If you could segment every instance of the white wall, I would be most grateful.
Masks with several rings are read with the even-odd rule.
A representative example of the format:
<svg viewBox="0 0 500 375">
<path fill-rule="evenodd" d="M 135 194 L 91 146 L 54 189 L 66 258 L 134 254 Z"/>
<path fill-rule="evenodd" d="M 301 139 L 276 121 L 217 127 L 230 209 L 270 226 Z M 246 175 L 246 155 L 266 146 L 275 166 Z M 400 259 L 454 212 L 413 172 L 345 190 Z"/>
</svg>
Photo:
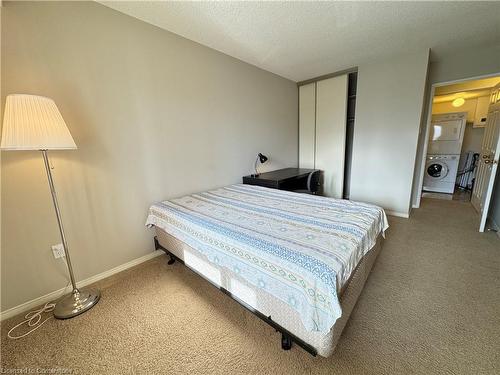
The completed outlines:
<svg viewBox="0 0 500 375">
<path fill-rule="evenodd" d="M 451 55 L 439 56 L 437 60 L 430 63 L 429 70 L 428 86 L 425 96 L 425 112 L 423 118 L 426 122 L 429 110 L 428 106 L 432 84 L 448 82 L 456 80 L 471 78 L 500 73 L 500 43 L 499 45 L 485 46 L 461 51 Z M 417 163 L 414 175 L 414 183 L 412 195 L 412 201 L 414 205 L 417 201 L 417 197 L 421 188 L 419 183 L 421 176 L 422 165 L 421 163 L 423 154 L 424 132 L 420 133 L 419 144 L 417 158 Z"/>
<path fill-rule="evenodd" d="M 410 202 L 418 134 L 421 117 L 428 62 L 428 50 L 420 53 L 396 57 L 383 61 L 360 65 L 358 69 L 357 101 L 356 106 L 356 120 L 354 129 L 353 152 L 351 179 L 351 199 L 378 204 L 391 213 L 403 216 L 408 215 Z"/>
<path fill-rule="evenodd" d="M 465 159 L 464 158 L 467 152 L 481 153 L 482 140 L 485 132 L 485 128 L 474 128 L 472 124 L 467 123 L 466 127 L 462 146 L 461 159 Z M 460 168 L 462 168 L 462 162 L 465 162 L 465 160 L 461 160 Z"/>
<path fill-rule="evenodd" d="M 295 83 L 93 2 L 6 2 L 2 12 L 2 104 L 9 93 L 30 93 L 48 96 L 55 100 L 79 148 L 75 151 L 51 152 L 57 189 L 77 280 L 85 279 L 153 251 L 152 233 L 143 226 L 151 202 L 242 181 L 241 176 L 252 172 L 255 155 L 260 151 L 271 157 L 267 168 L 297 165 L 297 87 Z M 1 311 L 66 286 L 68 278 L 64 263 L 52 257 L 50 246 L 60 241 L 41 155 L 36 152 L 2 152 Z"/>
<path fill-rule="evenodd" d="M 429 77 L 429 81 L 433 84 L 435 83 L 446 82 L 497 73 L 500 73 L 500 43 L 496 45 L 489 45 L 461 51 L 454 54 L 441 56 L 431 59 Z"/>
</svg>

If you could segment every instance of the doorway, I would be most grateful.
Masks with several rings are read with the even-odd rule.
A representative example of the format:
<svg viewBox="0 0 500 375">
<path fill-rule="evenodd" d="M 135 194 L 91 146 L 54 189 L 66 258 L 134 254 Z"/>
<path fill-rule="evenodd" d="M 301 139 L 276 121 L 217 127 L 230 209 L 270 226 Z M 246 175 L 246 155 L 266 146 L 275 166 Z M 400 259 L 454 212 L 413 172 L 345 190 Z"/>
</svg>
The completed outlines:
<svg viewBox="0 0 500 375">
<path fill-rule="evenodd" d="M 418 207 L 421 197 L 436 199 L 458 200 L 468 202 L 473 205 L 479 215 L 478 228 L 482 233 L 487 227 L 486 219 L 489 219 L 488 227 L 498 231 L 500 223 L 500 186 L 495 186 L 500 150 L 500 74 L 496 75 L 432 85 L 425 140 L 421 164 L 421 173 L 417 203 Z"/>
</svg>

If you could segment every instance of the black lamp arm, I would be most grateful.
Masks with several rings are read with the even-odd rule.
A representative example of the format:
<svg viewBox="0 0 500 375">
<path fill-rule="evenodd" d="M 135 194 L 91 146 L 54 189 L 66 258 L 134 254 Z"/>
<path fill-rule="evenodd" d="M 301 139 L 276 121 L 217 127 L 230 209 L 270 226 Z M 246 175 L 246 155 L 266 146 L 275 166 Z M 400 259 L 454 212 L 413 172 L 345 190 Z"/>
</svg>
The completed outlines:
<svg viewBox="0 0 500 375">
<path fill-rule="evenodd" d="M 258 153 L 258 154 L 255 161 L 254 166 L 256 176 L 257 175 L 259 175 L 258 166 L 258 162 L 262 163 L 262 164 L 266 162 L 268 159 L 269 158 L 261 153 Z"/>
</svg>

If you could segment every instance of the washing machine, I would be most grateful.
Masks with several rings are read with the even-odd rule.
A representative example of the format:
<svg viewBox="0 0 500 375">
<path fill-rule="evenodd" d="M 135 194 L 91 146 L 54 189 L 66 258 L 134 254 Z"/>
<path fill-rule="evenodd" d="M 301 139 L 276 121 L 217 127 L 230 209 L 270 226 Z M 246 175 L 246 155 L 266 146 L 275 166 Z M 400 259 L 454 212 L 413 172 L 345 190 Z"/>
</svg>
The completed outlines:
<svg viewBox="0 0 500 375">
<path fill-rule="evenodd" d="M 428 155 L 425 168 L 425 172 L 423 190 L 433 192 L 447 193 L 452 194 L 454 191 L 456 178 L 458 170 L 460 155 Z"/>
</svg>

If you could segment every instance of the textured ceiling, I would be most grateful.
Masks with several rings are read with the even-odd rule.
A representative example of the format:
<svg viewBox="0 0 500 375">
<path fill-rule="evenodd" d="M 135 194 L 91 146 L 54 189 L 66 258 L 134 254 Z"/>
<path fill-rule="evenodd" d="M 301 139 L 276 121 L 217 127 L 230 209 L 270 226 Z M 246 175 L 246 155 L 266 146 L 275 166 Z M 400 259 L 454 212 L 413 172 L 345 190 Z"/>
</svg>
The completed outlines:
<svg viewBox="0 0 500 375">
<path fill-rule="evenodd" d="M 438 61 L 441 56 L 476 46 L 500 43 L 500 2 L 285 2 L 251 1 L 235 2 L 200 2 L 128 1 L 118 2 L 100 1 L 104 5 L 192 40 L 287 78 L 298 81 L 360 65 L 367 61 L 389 57 L 398 54 L 431 48 L 433 59 Z"/>
</svg>

